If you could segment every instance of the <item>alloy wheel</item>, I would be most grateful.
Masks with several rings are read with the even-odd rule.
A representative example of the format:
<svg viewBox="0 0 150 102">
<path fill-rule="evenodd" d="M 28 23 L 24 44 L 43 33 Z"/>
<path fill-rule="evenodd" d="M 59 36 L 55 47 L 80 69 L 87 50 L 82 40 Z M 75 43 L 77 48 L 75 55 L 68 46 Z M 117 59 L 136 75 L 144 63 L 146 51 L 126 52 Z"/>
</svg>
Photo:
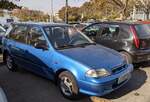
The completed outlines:
<svg viewBox="0 0 150 102">
<path fill-rule="evenodd" d="M 67 77 L 65 76 L 61 78 L 60 81 L 60 87 L 63 93 L 67 96 L 71 96 L 73 94 L 72 89 L 73 85 L 72 81 Z"/>
<path fill-rule="evenodd" d="M 8 55 L 6 59 L 6 64 L 9 70 L 10 68 L 10 70 L 13 69 L 13 62 L 12 58 Z"/>
</svg>

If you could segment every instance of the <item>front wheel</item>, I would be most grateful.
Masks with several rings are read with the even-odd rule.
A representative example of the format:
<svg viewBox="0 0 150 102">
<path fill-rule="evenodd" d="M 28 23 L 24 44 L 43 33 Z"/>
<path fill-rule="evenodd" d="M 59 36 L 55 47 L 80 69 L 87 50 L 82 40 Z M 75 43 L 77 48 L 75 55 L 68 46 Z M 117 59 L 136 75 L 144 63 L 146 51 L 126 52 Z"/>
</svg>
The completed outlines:
<svg viewBox="0 0 150 102">
<path fill-rule="evenodd" d="M 17 69 L 17 67 L 15 63 L 14 62 L 13 58 L 8 54 L 4 57 L 6 58 L 5 61 L 7 68 L 11 71 L 16 71 Z"/>
<path fill-rule="evenodd" d="M 79 98 L 79 92 L 77 84 L 75 79 L 73 75 L 71 75 L 73 74 L 67 71 L 63 71 L 65 72 L 60 73 L 58 77 L 58 85 L 60 90 L 64 97 L 69 98 L 67 99 L 72 99 L 73 100 Z"/>
</svg>

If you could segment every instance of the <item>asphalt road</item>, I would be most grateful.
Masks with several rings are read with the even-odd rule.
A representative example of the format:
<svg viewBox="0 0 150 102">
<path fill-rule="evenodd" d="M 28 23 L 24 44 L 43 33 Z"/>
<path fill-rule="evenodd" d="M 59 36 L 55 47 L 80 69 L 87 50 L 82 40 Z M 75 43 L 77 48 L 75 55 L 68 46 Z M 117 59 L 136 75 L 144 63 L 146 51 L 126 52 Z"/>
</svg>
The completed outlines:
<svg viewBox="0 0 150 102">
<path fill-rule="evenodd" d="M 1 63 L 0 66 L 0 84 L 4 90 L 7 96 L 9 102 L 73 102 L 71 101 L 66 99 L 62 96 L 57 88 L 54 83 L 46 79 L 29 72 L 23 70 L 16 72 L 12 72 L 8 71 L 6 67 Z M 108 95 L 104 96 L 103 98 L 110 100 L 114 102 L 150 102 L 150 68 L 148 67 L 149 65 L 145 66 L 143 66 L 143 68 L 138 69 L 133 72 L 133 75 L 130 81 L 125 85 L 124 86 Z M 89 97 L 85 96 L 82 96 L 84 97 L 80 100 L 74 102 L 91 102 Z"/>
</svg>

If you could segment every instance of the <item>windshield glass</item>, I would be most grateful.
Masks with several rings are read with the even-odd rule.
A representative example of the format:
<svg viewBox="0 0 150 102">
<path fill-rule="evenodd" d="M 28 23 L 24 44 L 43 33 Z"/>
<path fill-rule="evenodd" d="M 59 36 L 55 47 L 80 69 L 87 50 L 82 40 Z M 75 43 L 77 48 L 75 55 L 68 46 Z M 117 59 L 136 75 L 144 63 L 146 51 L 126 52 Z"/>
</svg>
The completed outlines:
<svg viewBox="0 0 150 102">
<path fill-rule="evenodd" d="M 135 28 L 137 32 L 139 38 L 140 37 L 146 37 L 150 36 L 150 24 L 139 24 L 141 25 L 136 25 Z"/>
<path fill-rule="evenodd" d="M 54 48 L 58 49 L 67 48 L 78 47 L 82 45 L 82 46 L 86 46 L 92 44 L 94 44 L 91 40 L 80 32 L 75 28 L 70 26 L 64 26 L 58 27 L 59 26 L 55 27 L 44 27 L 44 29 L 47 34 L 49 38 L 49 39 L 54 47 Z"/>
</svg>

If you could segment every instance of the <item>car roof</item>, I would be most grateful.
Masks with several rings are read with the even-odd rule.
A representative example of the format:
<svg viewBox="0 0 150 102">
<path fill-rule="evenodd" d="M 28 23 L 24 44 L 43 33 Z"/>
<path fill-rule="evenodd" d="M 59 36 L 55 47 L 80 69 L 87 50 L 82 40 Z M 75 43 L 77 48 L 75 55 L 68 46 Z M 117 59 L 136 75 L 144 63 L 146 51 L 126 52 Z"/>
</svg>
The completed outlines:
<svg viewBox="0 0 150 102">
<path fill-rule="evenodd" d="M 138 23 L 145 24 L 150 24 L 150 21 L 138 21 Z"/>
<path fill-rule="evenodd" d="M 123 21 L 106 21 L 102 22 L 96 22 L 91 24 L 116 24 L 120 25 L 123 24 L 127 25 L 131 25 L 142 24 L 139 22 L 135 22 Z"/>
<path fill-rule="evenodd" d="M 24 25 L 30 25 L 43 26 L 70 26 L 68 24 L 62 23 L 58 23 L 44 22 L 37 22 L 39 23 L 35 22 L 16 22 L 18 23 L 13 23 L 11 24 Z"/>
</svg>

